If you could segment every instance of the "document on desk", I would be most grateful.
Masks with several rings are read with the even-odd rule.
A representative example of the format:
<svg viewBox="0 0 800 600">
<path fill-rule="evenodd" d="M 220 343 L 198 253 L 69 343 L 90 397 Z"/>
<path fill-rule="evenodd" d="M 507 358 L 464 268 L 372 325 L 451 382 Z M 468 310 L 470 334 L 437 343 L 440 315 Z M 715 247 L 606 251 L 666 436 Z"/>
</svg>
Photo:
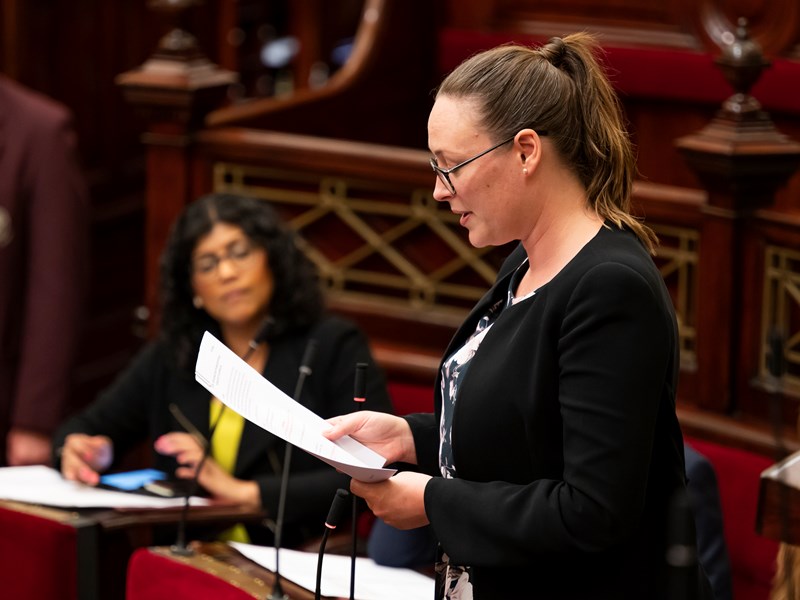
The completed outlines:
<svg viewBox="0 0 800 600">
<path fill-rule="evenodd" d="M 396 568 L 381 566 L 368 558 L 358 557 L 356 567 L 355 596 L 356 600 L 380 599 L 385 600 L 429 600 L 434 597 L 435 584 L 434 579 L 410 569 Z M 318 554 L 281 548 L 280 553 L 280 569 L 282 577 L 309 591 L 315 591 Z M 321 576 L 321 595 L 332 598 L 349 598 L 351 566 L 351 557 L 342 555 L 325 555 Z M 232 542 L 228 544 L 252 561 L 273 572 L 276 568 L 275 548 Z"/>
<path fill-rule="evenodd" d="M 277 388 L 210 333 L 205 331 L 201 344 L 196 365 L 195 379 L 228 407 L 255 424 L 360 481 L 373 482 L 389 479 L 397 470 L 384 468 L 385 458 L 348 436 L 332 442 L 321 434 L 329 426 L 323 419 Z"/>
<path fill-rule="evenodd" d="M 133 493 L 112 491 L 94 487 L 73 481 L 66 481 L 58 471 L 49 467 L 39 465 L 0 468 L 0 499 L 48 506 L 68 508 L 110 508 L 119 509 L 160 508 L 181 507 L 185 501 L 181 498 L 169 499 Z M 209 505 L 208 499 L 192 497 L 189 502 L 193 505 Z"/>
</svg>

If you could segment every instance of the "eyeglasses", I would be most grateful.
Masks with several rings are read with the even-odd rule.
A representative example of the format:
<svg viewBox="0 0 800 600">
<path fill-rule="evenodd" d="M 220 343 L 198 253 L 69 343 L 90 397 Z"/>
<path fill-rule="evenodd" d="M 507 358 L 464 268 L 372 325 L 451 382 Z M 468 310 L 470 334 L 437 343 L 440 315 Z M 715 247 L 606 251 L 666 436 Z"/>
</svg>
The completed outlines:
<svg viewBox="0 0 800 600">
<path fill-rule="evenodd" d="M 241 240 L 230 244 L 222 256 L 215 254 L 204 254 L 193 260 L 191 266 L 191 272 L 196 275 L 201 276 L 209 276 L 216 272 L 219 266 L 223 260 L 229 260 L 239 268 L 246 266 L 248 262 L 254 255 L 256 248 L 248 241 Z"/>
<path fill-rule="evenodd" d="M 450 174 L 483 156 L 514 140 L 517 134 L 515 134 L 507 139 L 502 141 L 494 146 L 448 169 L 440 168 L 435 157 L 430 157 L 430 164 L 433 170 L 439 178 L 445 185 L 452 195 L 456 195 L 456 190 L 450 178 Z M 539 136 L 546 136 L 548 131 L 537 131 Z"/>
</svg>

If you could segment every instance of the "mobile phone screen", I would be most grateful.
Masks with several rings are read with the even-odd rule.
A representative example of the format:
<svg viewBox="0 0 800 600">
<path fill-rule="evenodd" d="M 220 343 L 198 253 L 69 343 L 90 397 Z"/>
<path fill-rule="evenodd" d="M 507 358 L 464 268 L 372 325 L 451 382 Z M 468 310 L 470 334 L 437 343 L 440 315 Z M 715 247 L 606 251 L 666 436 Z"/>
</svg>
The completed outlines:
<svg viewBox="0 0 800 600">
<path fill-rule="evenodd" d="M 132 491 L 141 488 L 147 484 L 152 482 L 167 479 L 166 473 L 155 469 L 143 469 L 104 475 L 100 479 L 100 484 L 109 487 L 124 491 Z"/>
</svg>

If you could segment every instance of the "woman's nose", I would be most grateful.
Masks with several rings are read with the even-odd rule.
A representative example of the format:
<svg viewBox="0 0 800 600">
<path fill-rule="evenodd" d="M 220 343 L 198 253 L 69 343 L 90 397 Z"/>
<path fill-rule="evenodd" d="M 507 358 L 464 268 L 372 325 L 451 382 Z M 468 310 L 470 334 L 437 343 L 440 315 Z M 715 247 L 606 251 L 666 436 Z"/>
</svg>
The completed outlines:
<svg viewBox="0 0 800 600">
<path fill-rule="evenodd" d="M 435 177 L 435 183 L 433 193 L 434 199 L 440 202 L 449 200 L 454 195 L 446 184 L 438 177 Z"/>
</svg>

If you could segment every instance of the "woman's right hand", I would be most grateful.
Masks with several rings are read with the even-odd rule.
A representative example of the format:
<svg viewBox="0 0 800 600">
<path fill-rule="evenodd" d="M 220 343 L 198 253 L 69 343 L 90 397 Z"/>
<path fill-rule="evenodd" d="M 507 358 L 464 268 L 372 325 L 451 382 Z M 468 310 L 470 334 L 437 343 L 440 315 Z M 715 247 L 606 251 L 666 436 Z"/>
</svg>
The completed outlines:
<svg viewBox="0 0 800 600">
<path fill-rule="evenodd" d="M 113 444 L 108 436 L 92 436 L 84 434 L 76 433 L 66 437 L 61 453 L 61 473 L 65 479 L 79 481 L 91 485 L 98 485 L 100 477 L 99 473 L 107 470 L 113 461 Z"/>
<path fill-rule="evenodd" d="M 416 464 L 417 460 L 416 452 L 413 438 L 409 424 L 402 418 L 384 413 L 369 411 L 360 411 L 328 419 L 331 428 L 323 432 L 324 437 L 334 441 L 347 434 L 384 457 L 388 463 L 401 462 Z"/>
</svg>

